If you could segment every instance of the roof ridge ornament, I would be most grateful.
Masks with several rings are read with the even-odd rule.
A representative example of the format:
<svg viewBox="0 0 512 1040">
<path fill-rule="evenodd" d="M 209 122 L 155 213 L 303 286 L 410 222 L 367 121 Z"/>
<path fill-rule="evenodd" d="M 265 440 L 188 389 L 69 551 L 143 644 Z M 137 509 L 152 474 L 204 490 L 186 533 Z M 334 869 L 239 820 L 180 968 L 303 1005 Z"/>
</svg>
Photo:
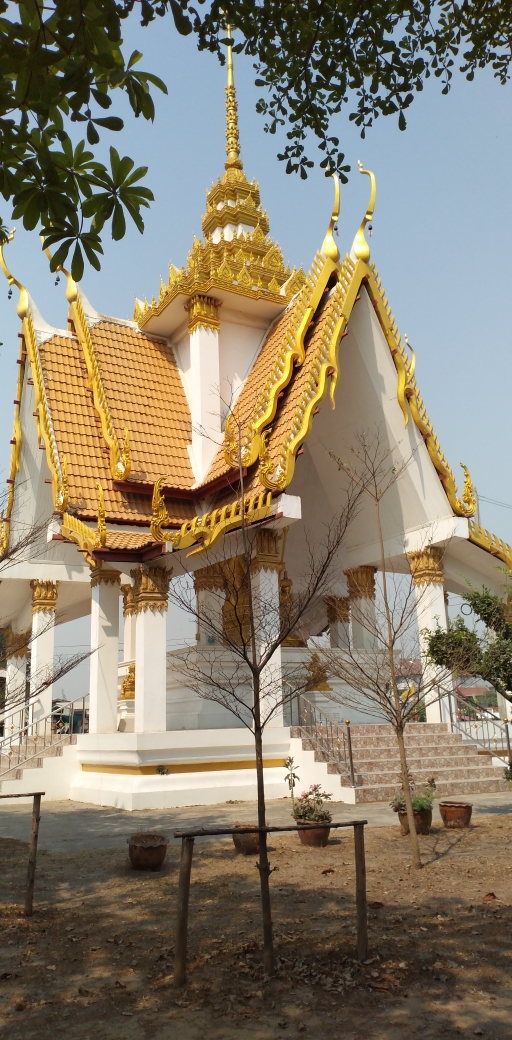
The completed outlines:
<svg viewBox="0 0 512 1040">
<path fill-rule="evenodd" d="M 227 24 L 226 28 L 228 40 L 227 51 L 227 84 L 225 89 L 226 95 L 226 155 L 225 170 L 234 169 L 243 170 L 243 165 L 240 156 L 240 147 L 237 112 L 236 92 L 234 82 L 231 25 Z"/>
<path fill-rule="evenodd" d="M 78 294 L 78 287 L 70 272 L 62 265 L 58 265 L 55 272 L 62 272 L 66 278 L 66 298 L 70 304 L 76 301 Z M 43 250 L 51 263 L 53 255 L 49 248 L 44 246 L 44 239 L 41 235 L 41 240 L 43 243 Z"/>
<path fill-rule="evenodd" d="M 340 253 L 334 237 L 334 231 L 337 231 L 337 222 L 339 217 L 340 207 L 340 185 L 338 175 L 332 174 L 335 188 L 333 208 L 330 223 L 322 245 L 321 251 L 325 257 L 337 264 L 340 259 Z"/>
<path fill-rule="evenodd" d="M 374 173 L 372 171 L 364 169 L 360 160 L 358 160 L 359 173 L 369 176 L 371 184 L 370 197 L 368 205 L 363 219 L 354 239 L 352 250 L 356 258 L 366 263 L 370 261 L 370 248 L 365 237 L 365 226 L 372 220 L 374 211 L 376 195 L 376 181 Z"/>
</svg>

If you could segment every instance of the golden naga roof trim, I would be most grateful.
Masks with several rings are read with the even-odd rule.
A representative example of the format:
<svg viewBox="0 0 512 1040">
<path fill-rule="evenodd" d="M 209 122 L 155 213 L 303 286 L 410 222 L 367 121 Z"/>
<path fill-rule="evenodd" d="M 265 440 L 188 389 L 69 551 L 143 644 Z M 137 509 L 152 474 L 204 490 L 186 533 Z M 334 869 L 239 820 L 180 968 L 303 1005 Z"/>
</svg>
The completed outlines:
<svg viewBox="0 0 512 1040">
<path fill-rule="evenodd" d="M 259 477 L 263 486 L 275 491 L 284 489 L 291 482 L 294 472 L 297 452 L 309 434 L 312 426 L 314 409 L 324 396 L 329 375 L 331 404 L 335 407 L 335 391 L 339 374 L 338 347 L 350 316 L 360 284 L 360 277 L 363 273 L 361 261 L 356 266 L 348 255 L 339 270 L 337 283 L 326 306 L 325 323 L 319 343 L 315 345 L 308 377 L 300 399 L 296 406 L 290 428 L 283 442 L 277 464 L 271 456 L 266 443 L 269 431 L 263 436 L 260 452 Z"/>
<path fill-rule="evenodd" d="M 181 550 L 187 548 L 200 541 L 201 545 L 186 555 L 191 556 L 211 548 L 219 539 L 230 531 L 239 528 L 243 522 L 247 525 L 270 518 L 273 514 L 272 494 L 268 492 L 240 499 L 219 509 L 214 510 L 183 524 L 179 532 L 170 536 L 167 540 L 171 542 L 175 550 Z"/>
<path fill-rule="evenodd" d="M 37 411 L 37 428 L 38 440 L 44 439 L 47 461 L 52 479 L 52 493 L 54 508 L 61 513 L 67 508 L 68 496 L 67 467 L 65 456 L 60 458 L 44 382 L 40 353 L 33 321 L 27 290 L 11 273 L 6 264 L 3 251 L 5 243 L 0 246 L 0 265 L 9 285 L 16 285 L 19 291 L 17 310 L 18 315 L 22 321 L 22 334 L 31 369 L 34 385 L 35 404 Z M 10 479 L 14 480 L 19 464 L 19 453 L 21 449 L 21 426 L 18 438 L 19 444 L 13 445 L 11 456 L 11 470 L 13 466 L 13 459 L 17 463 L 15 472 L 10 474 Z M 14 493 L 14 485 L 9 484 L 9 489 L 13 491 L 8 496 L 5 521 L 11 518 Z M 9 536 L 5 523 L 1 542 L 5 552 L 8 546 Z M 11 242 L 15 233 L 15 228 L 8 237 L 6 242 Z M 20 365 L 21 372 L 18 377 L 18 389 L 23 370 Z M 21 401 L 21 392 L 17 395 L 17 400 Z M 17 413 L 19 422 L 19 404 Z"/>
<path fill-rule="evenodd" d="M 164 497 L 160 488 L 170 479 L 167 477 L 160 477 L 154 484 L 152 500 L 152 514 L 150 526 L 151 534 L 155 542 L 164 542 L 166 539 L 162 529 L 162 525 L 170 525 L 171 521 L 166 507 Z"/>
<path fill-rule="evenodd" d="M 96 486 L 98 497 L 98 516 L 96 529 L 90 527 L 73 515 L 66 512 L 62 516 L 61 534 L 66 538 L 76 543 L 84 553 L 86 561 L 92 566 L 97 566 L 92 554 L 96 548 L 104 548 L 107 543 L 106 513 L 104 499 L 104 490 L 98 481 Z"/>
<path fill-rule="evenodd" d="M 462 495 L 458 496 L 458 487 L 452 470 L 444 455 L 427 412 L 414 375 L 415 369 L 415 353 L 411 351 L 412 357 L 408 353 L 408 340 L 403 342 L 395 320 L 377 272 L 376 266 L 373 262 L 367 269 L 368 273 L 366 283 L 398 374 L 397 398 L 404 415 L 404 424 L 407 425 L 409 417 L 408 404 L 414 423 L 424 439 L 429 455 L 441 480 L 450 505 L 455 514 L 468 518 L 476 513 L 476 497 L 468 467 L 461 463 L 464 474 L 464 481 Z"/>
<path fill-rule="evenodd" d="M 128 480 L 131 467 L 129 433 L 127 428 L 124 429 L 124 442 L 122 448 L 118 440 L 105 393 L 90 331 L 79 294 L 78 288 L 69 275 L 67 296 L 70 303 L 70 317 L 85 358 L 87 369 L 89 385 L 93 394 L 93 400 L 96 411 L 100 417 L 103 437 L 110 451 L 110 469 L 112 478 L 119 480 Z"/>
<path fill-rule="evenodd" d="M 376 195 L 376 181 L 375 176 L 372 171 L 364 169 L 362 164 L 358 159 L 358 165 L 360 173 L 369 177 L 371 186 L 370 191 L 370 198 L 367 209 L 357 233 L 355 237 L 352 249 L 356 258 L 368 264 L 370 257 L 370 248 L 365 237 L 365 226 L 372 220 L 374 211 Z"/>
<path fill-rule="evenodd" d="M 19 463 L 21 451 L 22 437 L 20 414 L 21 403 L 24 381 L 26 352 L 21 346 L 19 359 L 15 405 L 12 436 L 7 496 L 4 511 L 0 521 L 1 525 L 0 542 L 0 556 L 4 556 L 8 549 L 10 536 L 10 524 L 14 500 L 14 485 L 16 476 L 19 470 Z"/>
<path fill-rule="evenodd" d="M 224 454 L 227 464 L 234 468 L 240 465 L 249 466 L 255 462 L 262 447 L 262 432 L 273 419 L 276 413 L 279 395 L 289 383 L 295 367 L 302 365 L 305 355 L 304 342 L 306 333 L 331 276 L 337 270 L 335 262 L 317 252 L 306 282 L 290 312 L 287 326 L 281 346 L 265 383 L 259 394 L 251 416 L 243 430 L 239 430 L 235 412 L 227 416 L 225 427 Z"/>
<path fill-rule="evenodd" d="M 474 544 L 485 550 L 503 562 L 508 569 L 512 569 L 512 547 L 507 543 L 481 526 L 475 520 L 469 520 L 469 540 Z"/>
<path fill-rule="evenodd" d="M 339 179 L 336 174 L 332 175 L 334 181 L 335 189 L 333 208 L 330 223 L 322 245 L 322 252 L 325 257 L 331 260 L 336 264 L 340 261 L 340 255 L 338 246 L 334 238 L 334 232 L 337 228 L 337 222 L 339 217 L 340 207 L 340 188 Z"/>
</svg>

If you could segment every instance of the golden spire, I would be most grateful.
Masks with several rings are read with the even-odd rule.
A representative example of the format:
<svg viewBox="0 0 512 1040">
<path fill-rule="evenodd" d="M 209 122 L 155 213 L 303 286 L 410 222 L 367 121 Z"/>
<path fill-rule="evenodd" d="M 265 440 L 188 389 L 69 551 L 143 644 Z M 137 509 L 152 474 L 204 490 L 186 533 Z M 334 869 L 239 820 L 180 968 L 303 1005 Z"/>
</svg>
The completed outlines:
<svg viewBox="0 0 512 1040">
<path fill-rule="evenodd" d="M 353 250 L 356 258 L 368 263 L 370 256 L 370 248 L 367 242 L 364 234 L 366 225 L 372 220 L 374 210 L 376 194 L 376 181 L 373 172 L 364 169 L 362 163 L 358 160 L 359 173 L 369 176 L 371 185 L 370 198 L 366 211 L 353 243 Z"/>
<path fill-rule="evenodd" d="M 241 170 L 243 166 L 240 156 L 240 147 L 237 114 L 236 92 L 234 84 L 232 46 L 231 26 L 227 25 L 228 46 L 227 51 L 227 75 L 226 98 L 226 149 L 227 159 L 225 163 L 226 170 L 233 169 Z"/>
<path fill-rule="evenodd" d="M 336 174 L 332 174 L 335 186 L 335 191 L 334 200 L 330 224 L 322 246 L 322 252 L 326 258 L 331 260 L 335 263 L 338 263 L 340 256 L 339 250 L 334 237 L 334 232 L 339 215 L 340 205 L 340 188 L 338 176 Z"/>
</svg>

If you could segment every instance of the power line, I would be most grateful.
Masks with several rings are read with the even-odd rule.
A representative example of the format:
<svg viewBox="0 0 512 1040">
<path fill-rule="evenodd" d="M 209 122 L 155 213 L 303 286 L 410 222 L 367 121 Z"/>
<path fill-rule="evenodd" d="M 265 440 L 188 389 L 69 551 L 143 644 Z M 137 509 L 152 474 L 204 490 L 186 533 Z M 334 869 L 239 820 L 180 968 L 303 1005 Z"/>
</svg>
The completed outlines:
<svg viewBox="0 0 512 1040">
<path fill-rule="evenodd" d="M 495 505 L 503 508 L 512 509 L 512 504 L 505 503 L 500 501 L 489 498 L 478 493 L 478 499 L 489 504 Z"/>
</svg>

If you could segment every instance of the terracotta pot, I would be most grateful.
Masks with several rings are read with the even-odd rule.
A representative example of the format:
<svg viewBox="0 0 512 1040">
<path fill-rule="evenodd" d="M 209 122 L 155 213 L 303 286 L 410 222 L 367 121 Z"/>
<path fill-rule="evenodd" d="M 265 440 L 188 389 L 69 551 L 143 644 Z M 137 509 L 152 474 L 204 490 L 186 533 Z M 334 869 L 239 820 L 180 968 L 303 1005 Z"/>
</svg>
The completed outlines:
<svg viewBox="0 0 512 1040">
<path fill-rule="evenodd" d="M 439 803 L 440 813 L 445 827 L 450 828 L 464 828 L 469 826 L 472 815 L 472 804 L 458 801 L 444 800 Z"/>
<path fill-rule="evenodd" d="M 421 809 L 414 812 L 415 825 L 417 834 L 428 835 L 430 832 L 432 821 L 432 809 Z M 409 826 L 406 811 L 399 811 L 398 814 L 402 835 L 409 835 Z"/>
<path fill-rule="evenodd" d="M 302 844 L 308 846 L 322 847 L 326 846 L 329 838 L 330 828 L 326 827 L 316 827 L 311 824 L 303 823 L 297 821 L 299 830 L 298 831 L 299 837 Z"/>
<path fill-rule="evenodd" d="M 167 837 L 161 834 L 147 833 L 136 833 L 128 839 L 130 860 L 135 870 L 147 870 L 156 871 L 160 869 L 165 859 L 168 842 Z"/>
<path fill-rule="evenodd" d="M 260 846 L 259 833 L 254 831 L 254 833 L 232 834 L 233 841 L 236 851 L 244 855 L 254 855 L 259 853 Z M 241 827 L 256 826 L 258 824 L 247 823 L 234 823 L 235 828 Z"/>
</svg>

